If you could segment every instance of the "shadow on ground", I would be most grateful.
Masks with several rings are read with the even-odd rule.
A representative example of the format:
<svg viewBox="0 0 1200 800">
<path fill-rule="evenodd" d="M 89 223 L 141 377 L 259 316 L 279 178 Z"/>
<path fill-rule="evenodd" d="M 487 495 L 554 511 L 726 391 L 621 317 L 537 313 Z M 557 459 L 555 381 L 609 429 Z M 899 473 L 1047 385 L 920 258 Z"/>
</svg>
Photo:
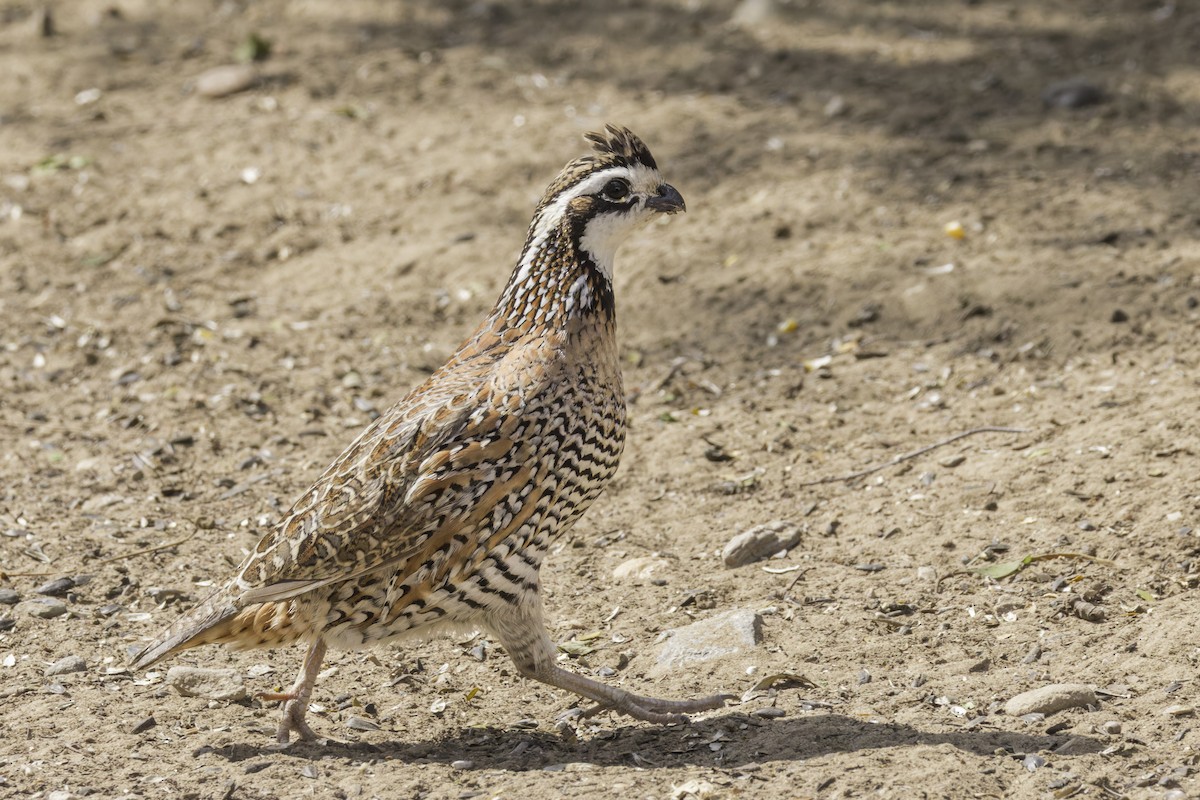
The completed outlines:
<svg viewBox="0 0 1200 800">
<path fill-rule="evenodd" d="M 989 756 L 1002 749 L 1018 757 L 1028 753 L 1055 749 L 1072 740 L 1071 755 L 1096 754 L 1104 745 L 1089 737 L 1038 735 L 999 730 L 931 732 L 900 724 L 875 724 L 838 715 L 829 715 L 779 720 L 766 723 L 759 719 L 736 714 L 695 722 L 685 729 L 624 726 L 588 740 L 574 741 L 548 733 L 491 729 L 469 729 L 444 739 L 421 741 L 396 740 L 376 743 L 295 743 L 283 749 L 273 745 L 237 744 L 210 750 L 214 754 L 232 762 L 283 755 L 301 760 L 346 759 L 354 761 L 394 760 L 401 762 L 449 763 L 468 760 L 478 769 L 530 770 L 568 762 L 586 762 L 602 766 L 677 767 L 681 766 L 734 767 L 769 761 L 800 761 L 827 755 L 885 748 L 950 745 L 972 755 Z M 719 740 L 723 746 L 715 753 L 709 745 Z"/>
</svg>

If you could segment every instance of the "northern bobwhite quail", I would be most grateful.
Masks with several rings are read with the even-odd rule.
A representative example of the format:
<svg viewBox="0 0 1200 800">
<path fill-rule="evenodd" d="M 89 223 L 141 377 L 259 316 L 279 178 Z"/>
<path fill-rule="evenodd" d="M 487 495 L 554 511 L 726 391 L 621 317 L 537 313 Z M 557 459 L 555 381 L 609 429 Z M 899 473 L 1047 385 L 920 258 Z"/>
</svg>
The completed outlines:
<svg viewBox="0 0 1200 800">
<path fill-rule="evenodd" d="M 684 199 L 661 175 L 648 148 L 628 129 L 609 125 L 604 132 L 585 135 L 595 151 L 568 163 L 549 187 L 536 210 L 519 261 L 489 316 L 445 364 L 362 432 L 257 545 L 232 579 L 133 658 L 133 668 L 143 668 L 187 648 L 221 642 L 238 649 L 307 643 L 307 655 L 291 691 L 262 696 L 285 703 L 277 739 L 286 743 L 292 730 L 305 739 L 317 738 L 304 719 L 326 647 L 354 649 L 450 627 L 482 629 L 495 637 L 522 675 L 584 696 L 604 708 L 656 723 L 681 722 L 684 714 L 723 706 L 723 694 L 685 702 L 640 696 L 564 670 L 556 665 L 556 650 L 544 628 L 538 573 L 547 550 L 595 500 L 615 472 L 623 447 L 626 413 L 615 331 L 612 267 L 616 249 L 633 229 L 657 216 L 684 211 Z"/>
</svg>

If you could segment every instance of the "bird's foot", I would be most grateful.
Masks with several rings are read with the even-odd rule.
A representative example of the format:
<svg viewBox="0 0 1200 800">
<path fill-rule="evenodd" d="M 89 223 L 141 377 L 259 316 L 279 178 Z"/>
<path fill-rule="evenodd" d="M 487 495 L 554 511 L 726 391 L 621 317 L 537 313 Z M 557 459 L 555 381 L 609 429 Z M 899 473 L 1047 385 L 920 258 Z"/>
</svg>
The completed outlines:
<svg viewBox="0 0 1200 800">
<path fill-rule="evenodd" d="M 290 733 L 294 731 L 302 741 L 316 741 L 321 738 L 310 727 L 305 720 L 307 709 L 307 703 L 296 698 L 285 701 L 279 726 L 277 730 L 277 741 L 282 744 L 287 743 L 290 737 Z"/>
<path fill-rule="evenodd" d="M 301 697 L 295 692 L 263 692 L 256 695 L 259 700 L 267 702 L 283 702 L 281 717 L 276 736 L 278 744 L 287 744 L 293 731 L 304 741 L 316 741 L 324 738 L 318 736 L 305 721 L 308 705 L 307 699 Z"/>
</svg>

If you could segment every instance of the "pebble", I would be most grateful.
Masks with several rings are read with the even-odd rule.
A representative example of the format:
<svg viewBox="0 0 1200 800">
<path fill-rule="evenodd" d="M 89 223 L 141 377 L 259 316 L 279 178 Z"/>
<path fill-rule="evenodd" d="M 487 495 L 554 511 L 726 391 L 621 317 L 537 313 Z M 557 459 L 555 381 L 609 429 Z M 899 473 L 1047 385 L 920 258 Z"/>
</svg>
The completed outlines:
<svg viewBox="0 0 1200 800">
<path fill-rule="evenodd" d="M 658 654 L 657 664 L 651 671 L 651 676 L 658 676 L 680 668 L 689 668 L 693 665 L 753 649 L 761 640 L 761 616 L 751 609 L 736 609 L 665 632 L 669 636 Z"/>
<path fill-rule="evenodd" d="M 960 454 L 948 457 L 940 460 L 939 464 L 946 468 L 953 468 L 959 466 L 965 462 L 966 458 L 965 456 Z"/>
<path fill-rule="evenodd" d="M 211 98 L 221 98 L 248 89 L 257 82 L 257 73 L 255 68 L 249 65 L 225 65 L 212 68 L 199 75 L 195 82 L 195 89 L 199 95 Z"/>
<path fill-rule="evenodd" d="M 1061 81 L 1054 82 L 1046 86 L 1041 95 L 1044 105 L 1048 108 L 1076 109 L 1098 104 L 1104 101 L 1105 95 L 1102 89 L 1098 86 L 1084 78 L 1077 77 Z"/>
<path fill-rule="evenodd" d="M 46 796 L 46 800 L 74 800 L 75 796 L 70 792 L 66 790 L 53 790 Z"/>
<path fill-rule="evenodd" d="M 1078 528 L 1083 531 L 1092 531 L 1096 530 L 1096 526 L 1089 520 L 1084 520 L 1080 521 L 1077 525 Z"/>
<path fill-rule="evenodd" d="M 754 28 L 771 26 L 775 24 L 778 16 L 775 0 L 742 0 L 735 9 L 730 18 L 731 24 L 737 27 L 748 28 Z"/>
<path fill-rule="evenodd" d="M 1039 768 L 1046 764 L 1045 758 L 1035 754 L 1027 754 L 1023 760 L 1023 766 L 1030 772 L 1034 772 Z"/>
<path fill-rule="evenodd" d="M 40 586 L 35 590 L 38 594 L 57 597 L 65 596 L 72 589 L 77 585 L 74 579 L 67 577 L 62 577 L 48 582 Z"/>
<path fill-rule="evenodd" d="M 236 670 L 175 666 L 167 672 L 166 682 L 178 691 L 181 695 L 201 697 L 214 700 L 236 702 L 248 696 L 241 676 Z"/>
<path fill-rule="evenodd" d="M 917 569 L 917 579 L 924 582 L 935 582 L 937 579 L 937 572 L 935 568 L 931 566 L 922 566 Z"/>
<path fill-rule="evenodd" d="M 15 627 L 16 621 L 10 618 L 0 617 L 0 632 L 8 631 Z"/>
<path fill-rule="evenodd" d="M 782 520 L 775 520 L 749 529 L 733 537 L 724 547 L 722 555 L 726 567 L 733 568 L 745 565 L 768 557 L 776 553 L 790 549 L 800 542 L 800 530 L 795 524 Z"/>
<path fill-rule="evenodd" d="M 47 667 L 44 673 L 46 677 L 87 671 L 87 666 L 86 661 L 81 657 L 77 655 L 71 655 L 60 659 Z"/>
<path fill-rule="evenodd" d="M 1005 713 L 1014 717 L 1020 717 L 1028 714 L 1037 713 L 1048 715 L 1062 710 L 1098 704 L 1093 687 L 1082 684 L 1053 684 L 1019 694 L 1009 699 L 1005 705 Z"/>
<path fill-rule="evenodd" d="M 755 710 L 751 715 L 762 718 L 778 718 L 786 716 L 786 710 L 776 707 L 766 707 Z"/>
<path fill-rule="evenodd" d="M 150 729 L 156 726 L 157 722 L 153 716 L 150 716 L 141 720 L 130 727 L 130 733 L 137 734 Z"/>
<path fill-rule="evenodd" d="M 39 619 L 51 619 L 67 613 L 67 606 L 60 601 L 48 598 L 39 598 L 19 602 L 16 607 L 17 611 Z"/>
<path fill-rule="evenodd" d="M 356 716 L 351 716 L 346 721 L 345 726 L 353 730 L 368 731 L 376 731 L 380 730 L 380 726 L 372 721 Z"/>
<path fill-rule="evenodd" d="M 474 768 L 474 762 L 470 760 L 460 759 L 451 762 L 451 767 L 456 770 L 468 770 Z"/>
<path fill-rule="evenodd" d="M 630 559 L 617 566 L 613 571 L 613 578 L 618 581 L 639 582 L 650 580 L 655 571 L 669 569 L 670 561 L 661 558 L 648 556 Z"/>
<path fill-rule="evenodd" d="M 1103 723 L 1102 728 L 1103 732 L 1107 734 L 1114 735 L 1120 734 L 1122 731 L 1122 722 L 1115 720 L 1110 720 Z"/>
<path fill-rule="evenodd" d="M 1189 716 L 1195 713 L 1195 709 L 1191 706 L 1182 704 L 1173 704 L 1163 709 L 1162 714 L 1166 716 L 1176 717 L 1185 716 Z"/>
<path fill-rule="evenodd" d="M 828 118 L 834 118 L 842 116 L 847 113 L 849 107 L 844 97 L 840 95 L 834 95 L 828 100 L 823 108 L 823 114 Z"/>
<path fill-rule="evenodd" d="M 15 591 L 11 589 L 0 589 L 0 604 L 7 605 L 14 605 L 20 601 L 20 595 Z"/>
</svg>

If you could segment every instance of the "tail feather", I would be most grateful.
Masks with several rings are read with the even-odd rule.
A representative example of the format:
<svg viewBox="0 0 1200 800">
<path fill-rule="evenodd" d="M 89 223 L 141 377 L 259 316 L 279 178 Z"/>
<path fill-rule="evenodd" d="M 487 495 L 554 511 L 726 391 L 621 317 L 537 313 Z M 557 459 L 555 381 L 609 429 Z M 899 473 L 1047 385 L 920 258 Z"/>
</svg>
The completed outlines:
<svg viewBox="0 0 1200 800">
<path fill-rule="evenodd" d="M 131 668 L 135 670 L 143 669 L 175 653 L 201 645 L 221 641 L 231 634 L 230 623 L 240 611 L 231 601 L 229 593 L 222 588 L 174 623 L 154 641 L 132 658 Z"/>
</svg>

